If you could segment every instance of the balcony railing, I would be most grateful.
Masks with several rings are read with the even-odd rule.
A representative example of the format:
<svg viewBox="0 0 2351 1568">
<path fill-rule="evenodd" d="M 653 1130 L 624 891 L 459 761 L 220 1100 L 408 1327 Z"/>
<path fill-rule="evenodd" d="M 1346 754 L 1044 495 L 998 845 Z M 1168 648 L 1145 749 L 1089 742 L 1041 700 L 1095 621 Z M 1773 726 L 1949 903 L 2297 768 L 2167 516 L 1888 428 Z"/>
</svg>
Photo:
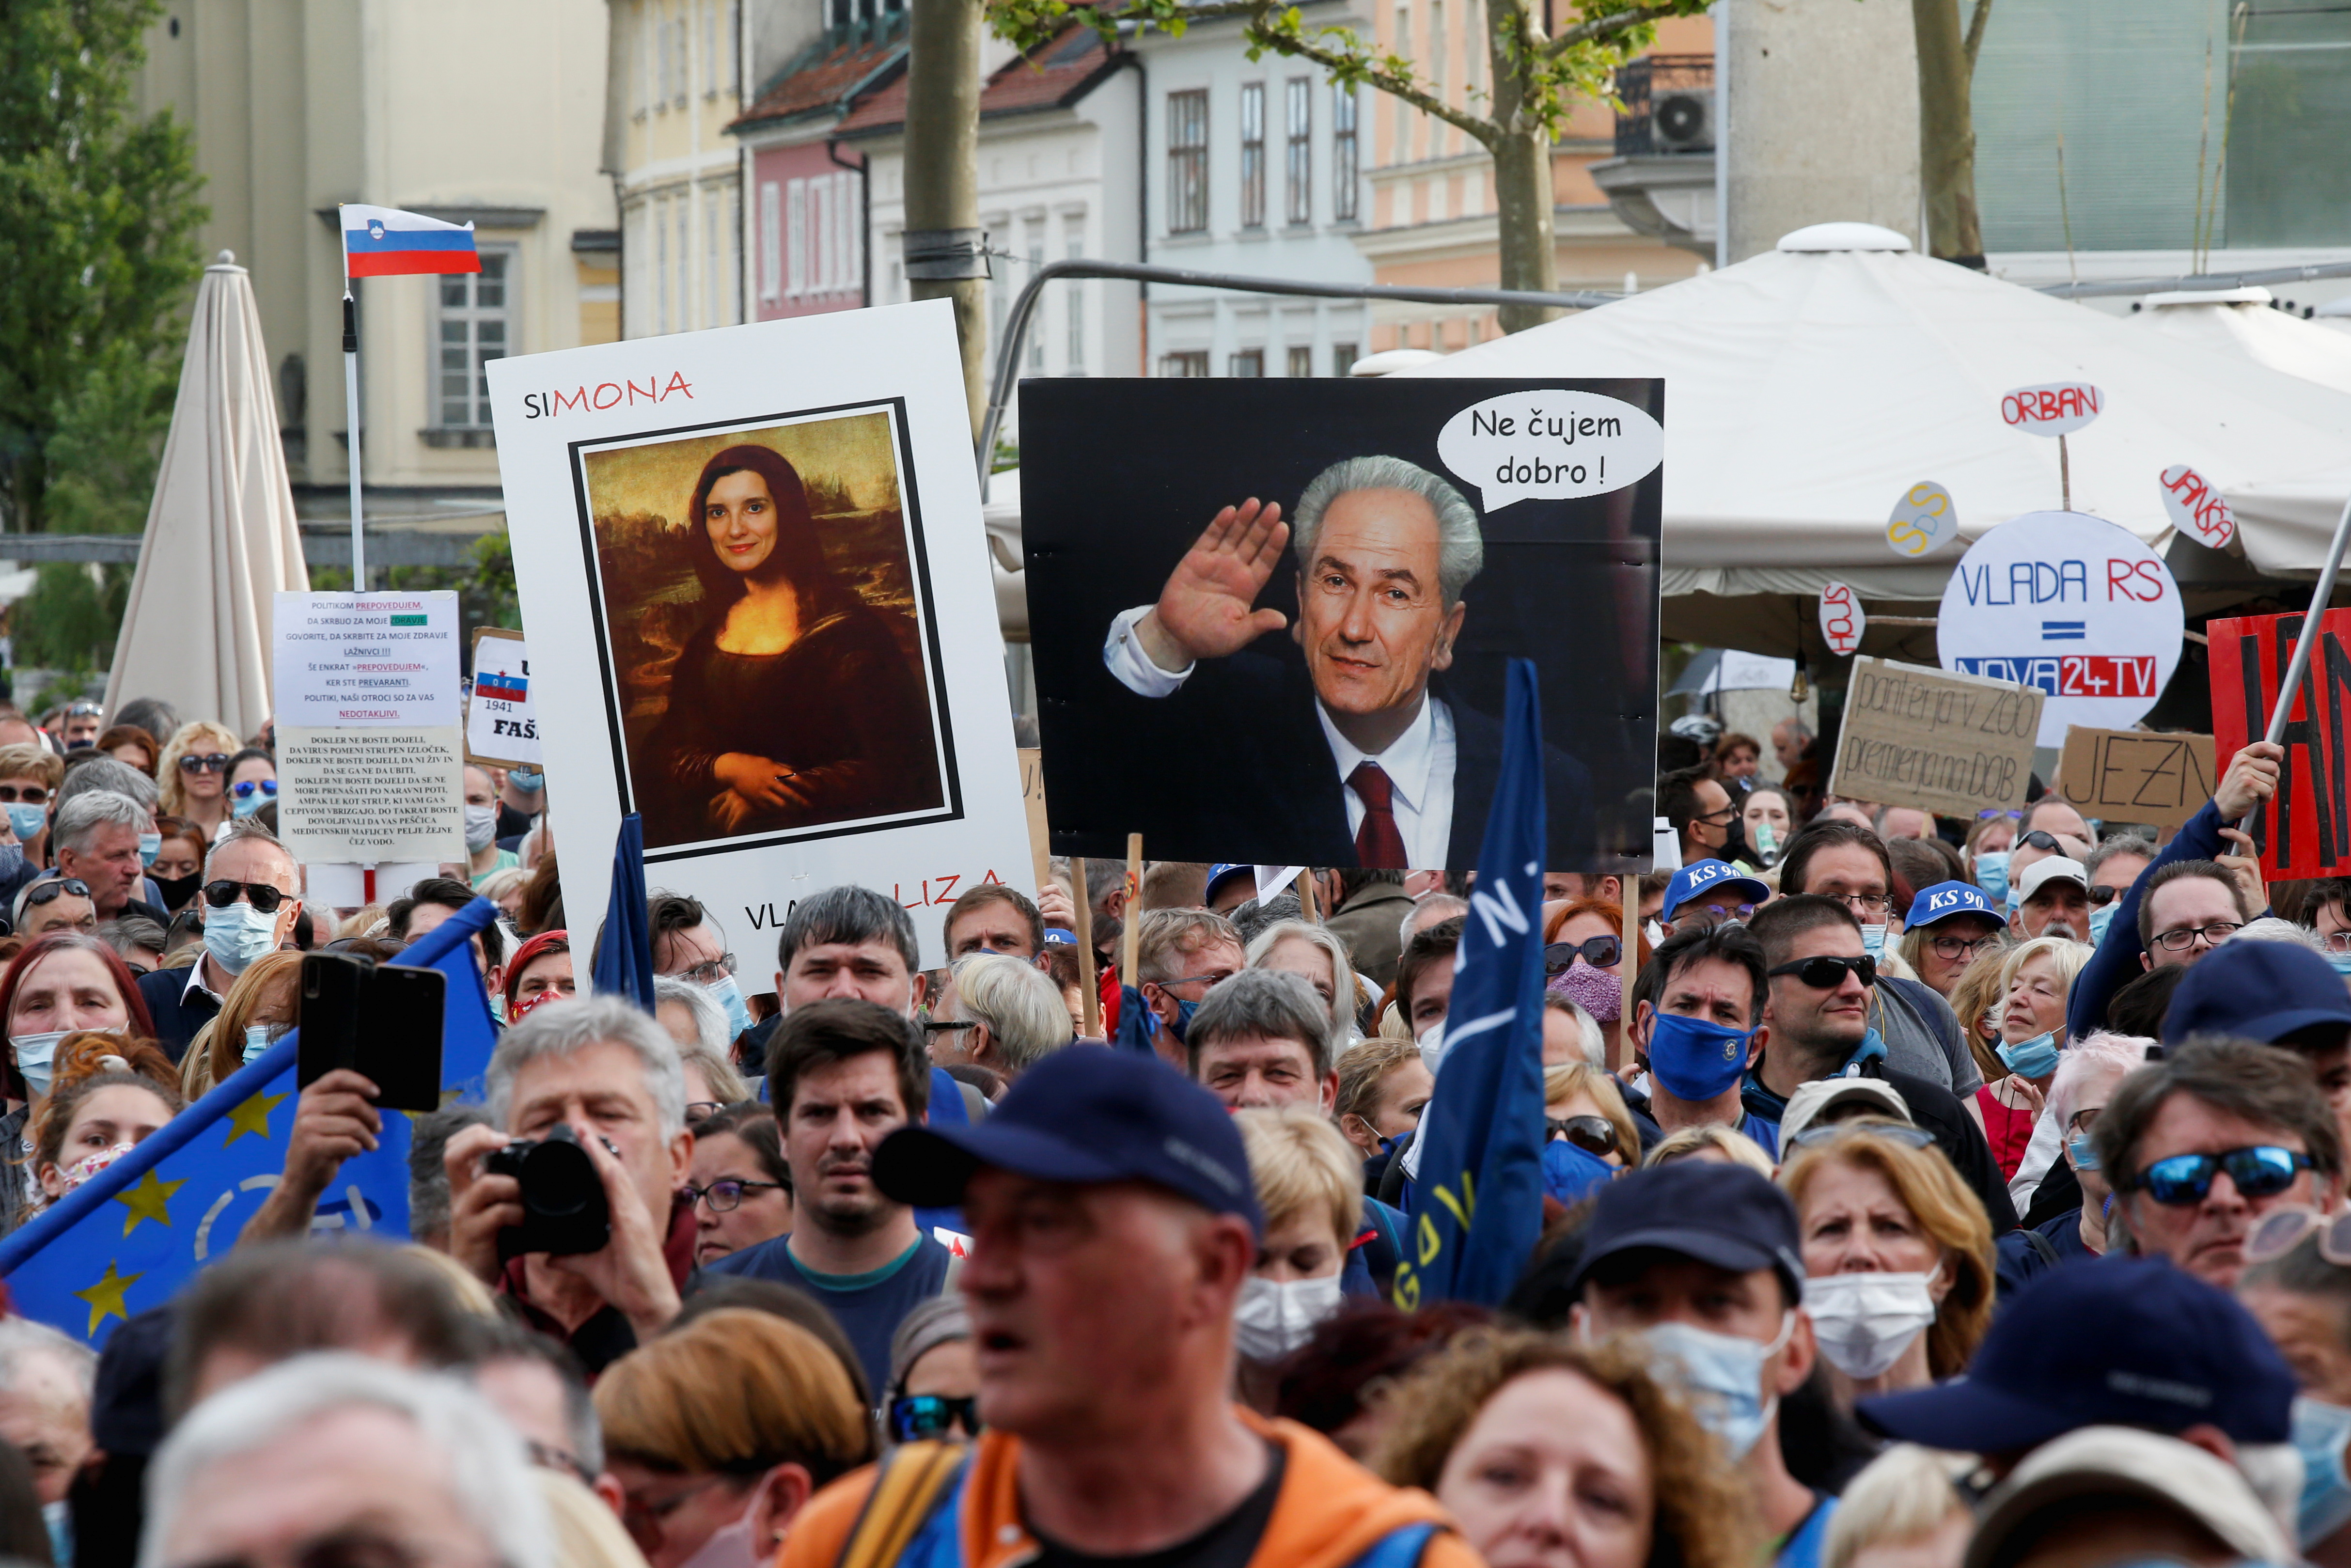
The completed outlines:
<svg viewBox="0 0 2351 1568">
<path fill-rule="evenodd" d="M 1693 89 L 1709 96 L 1713 82 L 1713 57 L 1708 55 L 1653 54 L 1626 63 L 1616 73 L 1616 91 L 1623 107 L 1615 118 L 1614 150 L 1617 156 L 1643 156 L 1692 152 L 1711 152 L 1713 145 L 1710 102 L 1706 112 L 1703 131 L 1694 138 L 1687 126 L 1677 135 L 1670 123 L 1662 137 L 1653 111 L 1659 99 Z M 1681 112 L 1687 117 L 1690 109 L 1685 100 Z"/>
</svg>

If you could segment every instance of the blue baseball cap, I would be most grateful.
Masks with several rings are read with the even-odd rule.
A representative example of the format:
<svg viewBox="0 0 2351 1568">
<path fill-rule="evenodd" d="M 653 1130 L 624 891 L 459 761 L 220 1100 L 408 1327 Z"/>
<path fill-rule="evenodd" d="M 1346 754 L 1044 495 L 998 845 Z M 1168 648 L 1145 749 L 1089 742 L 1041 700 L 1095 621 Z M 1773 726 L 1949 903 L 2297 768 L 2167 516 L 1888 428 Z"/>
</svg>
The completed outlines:
<svg viewBox="0 0 2351 1568">
<path fill-rule="evenodd" d="M 2003 1306 L 1965 1374 L 1929 1388 L 1863 1399 L 1856 1407 L 1863 1423 L 1891 1437 L 1947 1450 L 1987 1455 L 2032 1448 L 2085 1426 L 2132 1426 L 2173 1434 L 2196 1425 L 2214 1425 L 2236 1443 L 2276 1444 L 2291 1441 L 2295 1377 L 2258 1322 L 2231 1294 L 2158 1259 L 2111 1257 L 2059 1267 L 2032 1281 Z"/>
<path fill-rule="evenodd" d="M 1076 938 L 1073 933 L 1056 927 L 1047 927 L 1044 932 L 1044 941 L 1047 946 L 1077 946 Z"/>
<path fill-rule="evenodd" d="M 1576 1294 L 1604 1260 L 1630 1252 L 1649 1251 L 1685 1256 L 1732 1272 L 1748 1273 L 1769 1269 L 1778 1273 L 1792 1306 L 1801 1301 L 1805 1278 L 1797 1211 L 1786 1193 L 1752 1168 L 1708 1160 L 1687 1159 L 1632 1172 L 1601 1187 L 1583 1239 L 1583 1250 L 1569 1289 Z"/>
<path fill-rule="evenodd" d="M 2005 925 L 2005 911 L 1996 908 L 1983 890 L 1970 882 L 1949 881 L 1919 889 L 1904 919 L 1907 926 L 1914 927 L 1932 924 L 1959 915 L 1977 915 Z"/>
<path fill-rule="evenodd" d="M 1238 1214 L 1262 1238 L 1263 1223 L 1243 1142 L 1230 1113 L 1216 1097 L 1155 1058 L 1094 1046 L 1075 1045 L 1051 1052 L 1019 1079 L 983 1122 L 962 1125 L 906 1124 L 891 1133 L 876 1149 L 872 1172 L 876 1187 L 893 1200 L 925 1207 L 958 1206 L 971 1175 L 985 1166 L 1044 1181 L 1089 1185 L 1131 1180 L 1148 1181 L 1218 1213 Z"/>
<path fill-rule="evenodd" d="M 1213 902 L 1219 884 L 1231 876 L 1246 873 L 1249 875 L 1254 887 L 1255 865 L 1218 863 L 1209 867 L 1203 893 L 1203 902 Z"/>
<path fill-rule="evenodd" d="M 2351 1024 L 2351 994 L 2331 964 L 2298 942 L 2236 938 L 2227 941 L 2191 967 L 2175 989 L 2160 1031 L 2167 1046 L 2198 1035 L 2224 1035 L 2277 1045 L 2301 1030 L 2331 1025 L 2338 1030 Z"/>
<path fill-rule="evenodd" d="M 1693 862 L 1675 873 L 1666 891 L 1661 917 L 1670 921 L 1680 905 L 1699 893 L 1721 886 L 1733 887 L 1745 894 L 1750 904 L 1761 904 L 1771 899 L 1772 891 L 1769 885 L 1720 861 L 1708 859 Z"/>
</svg>

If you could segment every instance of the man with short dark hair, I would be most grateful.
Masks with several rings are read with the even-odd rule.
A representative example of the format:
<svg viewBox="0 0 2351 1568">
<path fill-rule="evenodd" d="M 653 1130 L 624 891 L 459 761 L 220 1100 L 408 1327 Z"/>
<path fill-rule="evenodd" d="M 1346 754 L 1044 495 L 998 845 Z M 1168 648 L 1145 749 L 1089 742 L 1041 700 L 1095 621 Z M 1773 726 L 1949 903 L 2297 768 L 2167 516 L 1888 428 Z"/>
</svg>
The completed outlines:
<svg viewBox="0 0 2351 1568">
<path fill-rule="evenodd" d="M 385 911 L 391 936 L 411 945 L 422 939 L 477 896 L 466 883 L 455 878 L 434 877 L 416 882 L 406 896 L 393 901 Z M 504 941 L 502 927 L 494 919 L 471 938 L 490 995 L 501 992 L 503 983 Z"/>
<path fill-rule="evenodd" d="M 1723 785 L 1711 777 L 1702 766 L 1668 771 L 1658 779 L 1657 810 L 1677 836 L 1681 862 L 1686 864 L 1703 860 L 1719 859 L 1728 845 L 1739 810 Z"/>
<path fill-rule="evenodd" d="M 1745 1109 L 1741 1086 L 1762 1050 L 1758 1026 L 1765 1010 L 1769 988 L 1763 947 L 1742 924 L 1704 924 L 1674 932 L 1659 946 L 1636 979 L 1626 1036 L 1648 1076 L 1649 1094 L 1645 1112 L 1665 1134 L 1713 1124 L 1732 1128 L 1755 1140 L 1770 1155 L 1778 1152 L 1778 1124 Z"/>
<path fill-rule="evenodd" d="M 1205 902 L 1207 879 L 1210 867 L 1205 862 L 1161 861 L 1150 862 L 1143 873 L 1139 894 L 1140 908 L 1146 912 L 1162 909 L 1203 907 Z"/>
<path fill-rule="evenodd" d="M 1302 977 L 1285 971 L 1259 967 L 1243 971 L 1213 988 L 1194 1017 L 1185 1037 L 1188 1075 L 1233 1110 L 1303 1104 L 1328 1117 L 1335 1103 L 1339 1077 L 1334 1068 L 1330 1010 Z"/>
<path fill-rule="evenodd" d="M 1466 916 L 1456 915 L 1417 933 L 1405 945 L 1397 967 L 1395 1005 L 1415 1040 L 1441 1047 L 1441 1033 L 1430 1040 L 1431 1030 L 1440 1030 L 1449 1010 L 1449 1001 L 1455 976 L 1455 964 Z"/>
<path fill-rule="evenodd" d="M 680 978 L 706 989 L 726 1015 L 728 1040 L 736 1041 L 752 1028 L 753 1018 L 736 975 L 737 959 L 727 947 L 723 931 L 698 899 L 659 890 L 648 896 L 650 946 L 656 975 Z"/>
<path fill-rule="evenodd" d="M 982 951 L 1036 962 L 1045 946 L 1044 924 L 1040 908 L 1017 890 L 1002 883 L 986 882 L 965 890 L 950 907 L 943 926 L 947 956 L 950 962 Z"/>
<path fill-rule="evenodd" d="M 872 1179 L 874 1152 L 892 1131 L 922 1120 L 928 1107 L 932 1074 L 918 1031 L 905 1015 L 866 999 L 836 998 L 801 1002 L 786 1014 L 770 1041 L 767 1078 L 793 1182 L 793 1231 L 713 1260 L 704 1272 L 771 1280 L 808 1291 L 825 1304 L 852 1342 L 874 1389 L 889 1386 L 891 1338 L 908 1310 L 942 1291 L 952 1256 L 943 1244 L 921 1232 L 910 1207 L 885 1196 Z"/>
<path fill-rule="evenodd" d="M 907 1017 L 923 1002 L 926 985 L 911 918 L 896 900 L 855 884 L 841 884 L 798 902 L 780 928 L 776 987 L 784 1012 L 817 1000 L 853 997 L 876 1003 Z"/>
<path fill-rule="evenodd" d="M 2145 877 L 2137 912 L 2139 934 L 2145 948 L 2140 960 L 2146 969 L 2167 965 L 2194 965 L 2255 917 L 2240 883 L 2227 868 L 2211 860 L 2179 860 L 2159 864 Z"/>
</svg>

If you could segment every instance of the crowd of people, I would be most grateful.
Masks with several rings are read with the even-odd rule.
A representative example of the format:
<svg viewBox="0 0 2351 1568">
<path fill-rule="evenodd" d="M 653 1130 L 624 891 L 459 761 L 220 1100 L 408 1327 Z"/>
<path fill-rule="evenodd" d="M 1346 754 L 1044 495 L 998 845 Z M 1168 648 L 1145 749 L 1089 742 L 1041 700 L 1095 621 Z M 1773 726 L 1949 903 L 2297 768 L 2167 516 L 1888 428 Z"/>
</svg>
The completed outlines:
<svg viewBox="0 0 2351 1568">
<path fill-rule="evenodd" d="M 1252 866 L 1056 864 L 1040 896 L 979 884 L 946 911 L 941 968 L 894 897 L 851 883 L 799 897 L 766 952 L 737 951 L 721 911 L 660 889 L 647 902 L 654 1008 L 583 989 L 601 932 L 568 926 L 541 775 L 468 767 L 465 858 L 378 907 L 317 907 L 276 828 L 270 732 L 246 738 L 152 703 L 0 716 L 5 1119 L 0 1231 L 32 1222 L 294 1028 L 303 952 L 390 960 L 481 897 L 501 912 L 469 944 L 497 1033 L 484 1098 L 413 1118 L 407 1244 L 312 1234 L 340 1168 L 383 1134 L 376 1084 L 345 1069 L 301 1090 L 275 1186 L 174 1301 L 117 1324 L 102 1353 L 23 1316 L 0 1317 L 0 1556 L 93 1568 L 368 1564 L 461 1568 L 2091 1568 L 2103 1563 L 2351 1563 L 2350 881 L 2266 886 L 2238 822 L 2277 790 L 2279 748 L 2242 748 L 2202 811 L 2171 833 L 2086 821 L 2055 791 L 1970 822 L 1825 795 L 1813 735 L 1667 737 L 1657 797 L 1683 857 L 1671 873 L 1545 876 L 1541 1235 L 1505 1301 L 1395 1302 L 1399 1269 L 1427 1258 L 1418 1134 L 1444 1078 L 1447 1023 L 1473 880 L 1466 872 L 1306 871 L 1295 891 L 1260 890 Z M 533 1162 L 559 1143 L 602 1201 L 551 1206 Z"/>
</svg>

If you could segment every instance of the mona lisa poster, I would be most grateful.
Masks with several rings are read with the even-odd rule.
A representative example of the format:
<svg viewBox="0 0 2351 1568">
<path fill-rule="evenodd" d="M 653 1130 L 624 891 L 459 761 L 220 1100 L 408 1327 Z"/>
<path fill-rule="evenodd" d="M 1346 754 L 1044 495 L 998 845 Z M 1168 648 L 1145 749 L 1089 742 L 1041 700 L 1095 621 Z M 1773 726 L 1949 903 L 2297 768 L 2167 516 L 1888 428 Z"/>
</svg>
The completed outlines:
<svg viewBox="0 0 2351 1568">
<path fill-rule="evenodd" d="M 623 812 L 643 816 L 648 884 L 694 895 L 720 915 L 747 990 L 766 989 L 775 928 L 797 898 L 846 881 L 893 894 L 910 911 L 932 965 L 946 906 L 975 882 L 1030 882 L 1016 755 L 950 312 L 928 303 L 636 340 L 493 362 L 489 371 L 512 543 L 569 908 L 601 910 L 611 840 Z"/>
</svg>

